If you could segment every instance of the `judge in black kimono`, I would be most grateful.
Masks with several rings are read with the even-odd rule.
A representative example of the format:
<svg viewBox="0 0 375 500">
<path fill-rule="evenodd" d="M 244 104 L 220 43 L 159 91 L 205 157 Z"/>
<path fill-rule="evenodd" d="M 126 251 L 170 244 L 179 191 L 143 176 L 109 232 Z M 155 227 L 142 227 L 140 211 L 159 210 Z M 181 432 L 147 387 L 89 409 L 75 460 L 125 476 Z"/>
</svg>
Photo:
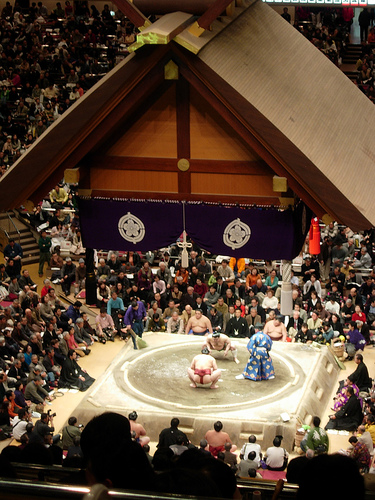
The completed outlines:
<svg viewBox="0 0 375 500">
<path fill-rule="evenodd" d="M 249 326 L 245 318 L 241 317 L 241 309 L 236 309 L 235 312 L 235 317 L 228 319 L 230 320 L 227 322 L 225 334 L 230 337 L 245 338 L 250 338 Z"/>
<path fill-rule="evenodd" d="M 330 419 L 325 428 L 326 430 L 331 429 L 352 431 L 356 429 L 362 422 L 363 418 L 362 408 L 359 399 L 355 396 L 353 386 L 347 386 L 346 391 L 346 395 L 348 398 L 347 402 L 333 415 L 330 416 Z"/>
<path fill-rule="evenodd" d="M 87 372 L 81 369 L 76 360 L 77 355 L 75 351 L 71 349 L 69 349 L 67 358 L 64 362 L 62 367 L 61 374 L 59 381 L 59 388 L 68 388 L 77 389 L 80 391 L 85 391 L 94 383 L 95 379 L 89 376 Z"/>
</svg>

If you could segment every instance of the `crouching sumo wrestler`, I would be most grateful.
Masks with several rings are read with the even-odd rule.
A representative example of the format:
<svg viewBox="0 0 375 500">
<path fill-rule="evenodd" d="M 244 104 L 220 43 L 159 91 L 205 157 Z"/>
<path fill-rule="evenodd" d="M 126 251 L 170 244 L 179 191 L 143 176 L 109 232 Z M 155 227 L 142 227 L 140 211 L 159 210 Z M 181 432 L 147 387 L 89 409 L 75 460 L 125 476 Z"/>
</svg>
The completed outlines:
<svg viewBox="0 0 375 500">
<path fill-rule="evenodd" d="M 217 389 L 218 387 L 216 384 L 219 379 L 221 375 L 221 371 L 217 367 L 216 360 L 209 354 L 209 350 L 207 347 L 203 347 L 201 353 L 195 356 L 192 361 L 190 368 L 188 368 L 188 375 L 192 383 L 189 385 L 194 388 L 197 388 L 197 384 L 203 384 L 201 385 L 211 384 L 210 387 L 212 389 Z"/>
</svg>

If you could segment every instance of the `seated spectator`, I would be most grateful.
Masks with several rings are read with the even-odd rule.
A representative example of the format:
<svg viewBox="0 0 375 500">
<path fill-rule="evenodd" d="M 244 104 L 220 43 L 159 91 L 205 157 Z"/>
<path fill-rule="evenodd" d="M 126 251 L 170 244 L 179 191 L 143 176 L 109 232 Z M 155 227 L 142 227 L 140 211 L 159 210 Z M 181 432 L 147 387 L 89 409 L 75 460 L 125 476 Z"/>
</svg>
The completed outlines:
<svg viewBox="0 0 375 500">
<path fill-rule="evenodd" d="M 232 444 L 230 443 L 225 443 L 224 448 L 224 463 L 225 463 L 230 467 L 233 472 L 236 472 L 238 468 L 237 463 L 237 455 L 231 452 Z"/>
<path fill-rule="evenodd" d="M 366 314 L 363 312 L 362 311 L 360 306 L 358 305 L 356 305 L 354 314 L 352 316 L 351 320 L 357 322 L 357 321 L 361 321 L 362 323 L 366 323 Z"/>
<path fill-rule="evenodd" d="M 80 439 L 82 426 L 79 426 L 77 418 L 75 416 L 71 416 L 68 420 L 68 424 L 63 428 L 62 433 L 62 446 L 64 450 L 68 450 L 74 443 L 75 437 Z"/>
<path fill-rule="evenodd" d="M 248 439 L 249 442 L 244 445 L 241 449 L 240 454 L 240 458 L 242 459 L 246 456 L 253 450 L 256 454 L 254 459 L 253 459 L 257 464 L 256 468 L 260 467 L 260 461 L 262 457 L 261 449 L 260 445 L 256 443 L 256 436 L 254 435 L 250 435 Z"/>
<path fill-rule="evenodd" d="M 325 310 L 331 314 L 337 314 L 337 316 L 340 312 L 340 306 L 338 302 L 337 301 L 337 297 L 335 294 L 331 293 L 329 296 L 329 300 L 325 305 Z"/>
<path fill-rule="evenodd" d="M 281 447 L 282 436 L 276 436 L 273 441 L 273 446 L 268 448 L 266 451 L 265 456 L 267 467 L 267 469 L 274 471 L 283 471 L 287 467 L 289 454 L 285 449 Z"/>
<path fill-rule="evenodd" d="M 66 315 L 72 320 L 71 323 L 76 323 L 77 319 L 81 317 L 80 307 L 81 308 L 82 307 L 82 303 L 78 300 L 69 306 L 66 312 Z"/>
<path fill-rule="evenodd" d="M 355 355 L 358 350 L 363 350 L 366 344 L 366 341 L 362 334 L 358 331 L 356 321 L 349 321 L 349 330 L 346 336 L 347 342 L 345 347 L 348 354 L 348 359 L 353 359 Z"/>
<path fill-rule="evenodd" d="M 249 290 L 252 286 L 257 284 L 258 279 L 261 279 L 257 268 L 253 267 L 253 268 L 246 277 L 246 289 Z"/>
<path fill-rule="evenodd" d="M 79 291 L 85 288 L 86 276 L 86 267 L 85 262 L 83 258 L 81 258 L 80 257 L 78 266 L 76 267 L 75 276 L 75 284 L 74 286 L 75 290 L 75 294 L 76 296 L 79 292 Z"/>
<path fill-rule="evenodd" d="M 258 467 L 258 464 L 256 460 L 255 461 L 256 456 L 256 452 L 254 451 L 250 451 L 247 456 L 247 457 L 243 459 L 240 461 L 236 475 L 240 477 L 248 477 L 248 473 L 249 469 L 255 469 L 255 471 Z"/>
<path fill-rule="evenodd" d="M 271 289 L 267 289 L 267 294 L 264 298 L 262 304 L 263 309 L 268 313 L 271 309 L 276 311 L 278 306 L 278 300 L 274 295 L 274 291 Z"/>
<path fill-rule="evenodd" d="M 311 318 L 308 319 L 307 324 L 307 325 L 310 330 L 314 330 L 317 334 L 319 328 L 322 326 L 322 320 L 318 317 L 318 313 L 315 309 L 311 314 Z"/>
<path fill-rule="evenodd" d="M 359 470 L 363 473 L 367 473 L 369 470 L 371 462 L 371 457 L 368 449 L 366 445 L 362 442 L 360 442 L 356 436 L 351 436 L 349 439 L 349 443 L 353 446 L 349 450 L 349 456 L 354 460 L 357 465 Z"/>
<path fill-rule="evenodd" d="M 44 383 L 40 376 L 37 376 L 27 384 L 25 388 L 25 399 L 30 401 L 35 404 L 45 404 L 45 400 L 50 401 L 52 400 L 49 394 L 42 386 Z"/>
<path fill-rule="evenodd" d="M 365 444 L 371 456 L 373 455 L 373 444 L 372 437 L 369 431 L 365 429 L 367 428 L 363 424 L 358 427 L 357 433 L 358 441 Z"/>
<path fill-rule="evenodd" d="M 154 491 L 154 475 L 146 455 L 139 444 L 131 440 L 129 419 L 117 414 L 108 412 L 93 418 L 85 427 L 81 436 L 81 447 L 88 466 L 89 484 L 104 483 L 113 488 L 131 489 L 147 491 Z"/>
<path fill-rule="evenodd" d="M 5 395 L 5 397 L 4 401 L 9 403 L 8 408 L 8 412 L 11 419 L 13 419 L 17 414 L 20 409 L 21 411 L 21 407 L 16 404 L 15 399 L 15 395 L 13 391 L 12 390 L 8 390 Z"/>
<path fill-rule="evenodd" d="M 5 400 L 0 403 L 0 428 L 3 432 L 4 433 L 4 437 L 10 437 L 10 433 L 12 429 L 11 420 L 10 422 L 9 407 L 10 403 Z"/>
<path fill-rule="evenodd" d="M 68 332 L 68 337 L 63 336 L 64 340 L 68 341 L 67 342 L 68 349 L 71 349 L 75 351 L 80 357 L 84 357 L 85 355 L 89 355 L 91 351 L 90 350 L 84 342 L 78 344 L 75 338 L 75 328 L 73 324 L 69 329 Z M 63 351 L 64 355 L 68 356 L 68 353 Z M 60 345 L 61 347 L 61 343 L 60 341 Z"/>
<path fill-rule="evenodd" d="M 116 333 L 116 330 L 112 316 L 107 313 L 105 307 L 102 307 L 99 314 L 97 315 L 95 320 L 96 324 L 96 329 L 97 335 L 99 339 L 102 343 L 106 343 L 107 340 L 111 340 L 114 341 L 114 337 Z"/>
<path fill-rule="evenodd" d="M 370 269 L 372 266 L 372 260 L 370 256 L 367 251 L 366 247 L 362 247 L 361 250 L 359 259 L 355 259 L 352 264 L 354 268 L 359 268 Z"/>
<path fill-rule="evenodd" d="M 351 298 L 348 298 L 345 303 L 346 304 L 342 305 L 341 311 L 341 315 L 345 323 L 349 323 L 349 320 L 350 322 L 355 311 L 355 307 Z"/>
<path fill-rule="evenodd" d="M 319 417 L 315 416 L 313 418 L 312 427 L 307 433 L 301 442 L 300 448 L 301 446 L 302 451 L 307 452 L 307 450 L 312 450 L 316 454 L 327 453 L 329 446 L 329 441 L 328 436 L 325 430 L 320 427 L 321 421 Z"/>
<path fill-rule="evenodd" d="M 220 265 L 218 266 L 217 271 L 219 275 L 227 281 L 233 281 L 235 280 L 235 276 L 233 271 L 229 265 L 229 264 L 228 260 L 224 259 L 223 259 Z"/>
<path fill-rule="evenodd" d="M 273 290 L 274 294 L 275 293 L 278 287 L 278 279 L 277 274 L 275 269 L 273 269 L 270 274 L 266 279 L 265 282 L 265 286 L 267 287 L 267 291 L 269 290 Z"/>
<path fill-rule="evenodd" d="M 304 455 L 297 457 L 289 461 L 287 468 L 286 475 L 286 479 L 288 483 L 298 484 L 300 479 L 300 475 L 302 470 L 310 459 L 314 457 L 314 451 L 308 449 Z"/>
<path fill-rule="evenodd" d="M 172 316 L 168 319 L 167 324 L 167 333 L 173 333 L 182 334 L 184 329 L 184 322 L 182 318 L 179 318 L 178 312 L 177 311 L 173 311 Z"/>
<path fill-rule="evenodd" d="M 148 330 L 154 332 L 158 332 L 165 331 L 166 327 L 165 328 L 165 323 L 161 316 L 160 317 L 159 313 L 154 313 L 148 324 Z"/>
<path fill-rule="evenodd" d="M 303 321 L 301 317 L 300 316 L 300 312 L 295 310 L 292 311 L 292 315 L 290 318 L 286 328 L 289 337 L 293 339 L 297 334 L 301 328 Z"/>
<path fill-rule="evenodd" d="M 173 451 L 174 455 L 179 456 L 187 450 L 188 450 L 187 442 L 185 440 L 184 436 L 180 435 L 176 435 L 176 443 L 173 444 L 168 447 Z"/>
<path fill-rule="evenodd" d="M 87 346 L 91 346 L 94 342 L 94 339 L 88 330 L 85 329 L 84 324 L 84 320 L 82 317 L 77 319 L 76 323 L 74 326 L 74 335 L 75 339 L 78 344 L 83 344 Z"/>
<path fill-rule="evenodd" d="M 31 415 L 28 410 L 27 408 L 21 408 L 18 413 L 14 418 L 12 424 L 12 432 L 13 438 L 17 440 L 16 441 L 20 442 L 21 440 L 22 435 L 26 433 L 26 428 L 29 422 L 31 422 Z"/>
</svg>

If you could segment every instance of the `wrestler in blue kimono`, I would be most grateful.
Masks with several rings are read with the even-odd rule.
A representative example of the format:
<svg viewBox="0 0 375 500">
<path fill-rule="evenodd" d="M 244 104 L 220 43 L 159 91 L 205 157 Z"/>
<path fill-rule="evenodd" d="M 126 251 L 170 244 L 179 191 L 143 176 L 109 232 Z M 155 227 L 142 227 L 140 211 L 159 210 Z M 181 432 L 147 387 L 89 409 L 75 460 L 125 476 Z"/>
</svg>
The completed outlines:
<svg viewBox="0 0 375 500">
<path fill-rule="evenodd" d="M 253 335 L 248 343 L 247 348 L 250 354 L 250 357 L 242 376 L 247 379 L 256 381 L 263 380 L 268 380 L 275 377 L 274 367 L 269 352 L 272 347 L 272 341 L 270 337 L 262 332 L 258 332 Z"/>
</svg>

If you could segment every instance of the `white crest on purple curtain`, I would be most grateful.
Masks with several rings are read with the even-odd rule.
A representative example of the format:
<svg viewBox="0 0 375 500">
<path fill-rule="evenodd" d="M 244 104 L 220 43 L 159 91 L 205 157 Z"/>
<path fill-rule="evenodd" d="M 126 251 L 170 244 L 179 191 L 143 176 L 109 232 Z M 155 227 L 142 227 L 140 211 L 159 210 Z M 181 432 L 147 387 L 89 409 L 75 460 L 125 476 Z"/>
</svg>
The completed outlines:
<svg viewBox="0 0 375 500">
<path fill-rule="evenodd" d="M 128 213 L 119 219 L 118 225 L 118 229 L 120 234 L 126 241 L 131 242 L 134 244 L 141 242 L 145 235 L 145 227 L 142 221 L 137 217 L 128 212 Z"/>
<path fill-rule="evenodd" d="M 238 218 L 228 224 L 225 229 L 223 235 L 223 241 L 225 245 L 229 247 L 233 250 L 243 247 L 249 241 L 251 234 L 251 230 L 249 226 Z"/>
</svg>

